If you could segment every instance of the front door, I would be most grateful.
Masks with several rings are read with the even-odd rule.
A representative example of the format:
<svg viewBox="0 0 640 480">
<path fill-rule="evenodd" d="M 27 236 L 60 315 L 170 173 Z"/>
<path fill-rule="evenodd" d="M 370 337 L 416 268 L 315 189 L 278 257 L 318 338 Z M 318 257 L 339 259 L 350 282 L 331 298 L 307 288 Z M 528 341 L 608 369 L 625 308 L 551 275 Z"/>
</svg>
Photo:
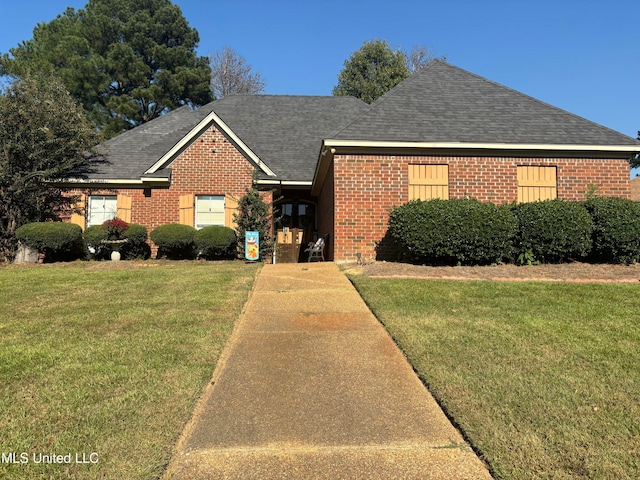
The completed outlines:
<svg viewBox="0 0 640 480">
<path fill-rule="evenodd" d="M 304 261 L 306 254 L 304 251 L 308 242 L 314 241 L 317 235 L 315 225 L 315 205 L 307 201 L 297 200 L 285 200 L 276 205 L 278 221 L 276 225 L 277 229 L 276 262 L 281 263 L 296 263 L 300 261 Z"/>
</svg>

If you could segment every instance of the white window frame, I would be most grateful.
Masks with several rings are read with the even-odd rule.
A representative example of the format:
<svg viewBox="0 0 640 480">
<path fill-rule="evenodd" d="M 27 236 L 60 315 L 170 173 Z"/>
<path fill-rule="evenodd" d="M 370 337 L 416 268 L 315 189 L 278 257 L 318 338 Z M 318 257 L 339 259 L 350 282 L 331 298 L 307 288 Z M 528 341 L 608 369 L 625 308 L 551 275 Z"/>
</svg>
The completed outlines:
<svg viewBox="0 0 640 480">
<path fill-rule="evenodd" d="M 195 218 L 194 225 L 197 230 L 207 226 L 216 225 L 225 226 L 225 195 L 195 195 Z"/>
<path fill-rule="evenodd" d="M 117 195 L 91 195 L 88 197 L 87 222 L 87 227 L 95 225 L 101 225 L 106 221 L 115 218 L 117 215 Z"/>
</svg>

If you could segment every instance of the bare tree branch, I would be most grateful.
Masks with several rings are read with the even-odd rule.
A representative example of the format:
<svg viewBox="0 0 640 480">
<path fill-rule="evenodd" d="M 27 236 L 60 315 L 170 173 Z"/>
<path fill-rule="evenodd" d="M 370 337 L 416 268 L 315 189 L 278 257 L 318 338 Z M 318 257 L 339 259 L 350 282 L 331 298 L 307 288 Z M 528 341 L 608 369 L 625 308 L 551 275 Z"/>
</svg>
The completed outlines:
<svg viewBox="0 0 640 480">
<path fill-rule="evenodd" d="M 252 72 L 252 67 L 246 63 L 245 58 L 229 47 L 224 47 L 223 49 L 209 56 L 210 65 L 212 73 L 211 80 L 211 90 L 214 94 L 216 98 L 222 98 L 229 95 L 238 94 L 254 94 L 263 92 L 266 84 L 261 75 L 256 72 Z"/>
<path fill-rule="evenodd" d="M 424 45 L 414 45 L 411 50 L 408 56 L 408 66 L 411 72 L 415 72 L 419 70 L 426 65 L 437 59 L 446 60 L 446 55 L 439 57 L 430 49 Z"/>
</svg>

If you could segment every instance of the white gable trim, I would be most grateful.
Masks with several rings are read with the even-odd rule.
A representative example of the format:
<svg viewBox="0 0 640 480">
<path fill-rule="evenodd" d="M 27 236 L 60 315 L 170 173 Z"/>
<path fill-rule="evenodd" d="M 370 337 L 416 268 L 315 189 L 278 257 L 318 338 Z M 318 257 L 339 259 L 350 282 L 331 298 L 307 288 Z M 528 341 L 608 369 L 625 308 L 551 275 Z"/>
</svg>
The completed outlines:
<svg viewBox="0 0 640 480">
<path fill-rule="evenodd" d="M 259 167 L 262 172 L 269 176 L 275 177 L 276 175 L 233 131 L 232 130 L 215 112 L 211 112 L 154 164 L 144 174 L 151 174 L 161 169 L 165 168 L 198 137 L 213 124 L 221 131 L 231 139 L 243 155 Z"/>
</svg>

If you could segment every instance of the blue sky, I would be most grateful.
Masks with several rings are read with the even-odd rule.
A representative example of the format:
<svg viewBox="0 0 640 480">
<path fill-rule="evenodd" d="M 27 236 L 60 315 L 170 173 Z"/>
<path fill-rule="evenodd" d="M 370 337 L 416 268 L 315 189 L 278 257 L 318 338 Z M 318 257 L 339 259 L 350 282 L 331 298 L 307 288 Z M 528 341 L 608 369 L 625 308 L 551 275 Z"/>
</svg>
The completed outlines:
<svg viewBox="0 0 640 480">
<path fill-rule="evenodd" d="M 640 37 L 637 33 L 637 21 L 640 17 L 640 0 L 540 0 L 523 2 L 519 0 L 414 0 L 381 1 L 377 0 L 270 0 L 173 0 L 181 7 L 185 17 L 200 33 L 199 54 L 206 55 L 228 45 L 242 55 L 267 81 L 266 94 L 330 95 L 345 60 L 367 40 L 381 38 L 395 48 L 409 49 L 416 44 L 426 45 L 439 55 L 445 55 L 450 63 L 626 134 L 635 137 L 640 129 L 640 94 L 636 91 L 640 74 Z M 26 0 L 4 4 L 0 21 L 0 52 L 6 52 L 21 41 L 31 38 L 36 23 L 50 21 L 68 7 L 83 8 L 87 0 Z"/>
</svg>

